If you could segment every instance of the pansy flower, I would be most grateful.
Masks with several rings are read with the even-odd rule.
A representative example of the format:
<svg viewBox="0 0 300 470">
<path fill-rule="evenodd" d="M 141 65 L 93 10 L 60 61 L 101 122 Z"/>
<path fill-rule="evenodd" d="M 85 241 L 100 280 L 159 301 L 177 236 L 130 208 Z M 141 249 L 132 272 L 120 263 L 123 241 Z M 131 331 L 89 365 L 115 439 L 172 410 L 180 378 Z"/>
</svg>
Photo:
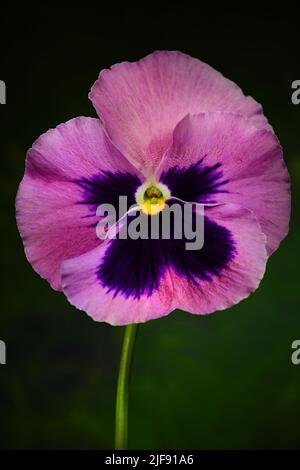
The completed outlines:
<svg viewBox="0 0 300 470">
<path fill-rule="evenodd" d="M 246 297 L 257 288 L 263 276 L 267 260 L 287 233 L 290 213 L 289 177 L 283 160 L 281 147 L 259 104 L 243 94 L 239 87 L 206 64 L 179 52 L 164 52 L 158 51 L 135 63 L 123 62 L 101 72 L 89 95 L 99 118 L 77 117 L 43 134 L 28 151 L 25 174 L 17 194 L 17 222 L 23 241 L 26 255 L 33 268 L 57 290 L 62 290 L 73 305 L 89 314 L 93 319 L 119 325 L 142 322 L 167 315 L 177 308 L 196 314 L 205 314 L 230 307 Z M 201 250 L 185 250 L 185 239 L 110 239 L 99 240 L 94 229 L 98 222 L 97 207 L 105 202 L 118 207 L 120 195 L 127 196 L 129 203 L 138 206 L 147 218 L 158 217 L 174 200 L 205 206 L 204 226 L 205 240 Z"/>
</svg>

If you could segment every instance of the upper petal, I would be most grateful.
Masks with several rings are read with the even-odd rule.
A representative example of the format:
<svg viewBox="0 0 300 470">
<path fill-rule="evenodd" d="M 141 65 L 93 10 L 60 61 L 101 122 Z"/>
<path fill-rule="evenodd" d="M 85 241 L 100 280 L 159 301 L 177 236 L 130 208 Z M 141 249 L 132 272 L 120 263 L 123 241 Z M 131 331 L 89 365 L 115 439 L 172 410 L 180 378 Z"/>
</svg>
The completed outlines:
<svg viewBox="0 0 300 470">
<path fill-rule="evenodd" d="M 98 176 L 102 172 L 114 172 L 132 175 L 133 184 L 138 175 L 137 171 L 108 140 L 98 119 L 79 117 L 48 131 L 35 142 L 27 155 L 25 175 L 19 187 L 16 202 L 17 223 L 24 244 L 26 256 L 33 267 L 42 277 L 48 280 L 55 289 L 61 289 L 60 265 L 63 260 L 77 256 L 96 247 L 100 242 L 96 235 L 95 225 L 97 221 L 94 195 L 91 191 L 94 184 L 102 185 L 106 182 Z M 119 186 L 115 188 L 110 187 L 110 192 L 106 191 L 107 197 L 112 197 L 112 189 L 119 195 Z M 105 188 L 100 188 L 102 196 Z M 98 202 L 111 202 L 110 199 Z"/>
<path fill-rule="evenodd" d="M 172 140 L 172 133 L 177 123 L 188 113 L 195 113 L 219 110 L 234 111 L 253 117 L 253 121 L 257 127 L 268 127 L 267 120 L 262 114 L 262 107 L 250 97 L 245 97 L 238 86 L 208 65 L 183 53 L 166 51 L 157 51 L 136 62 L 123 62 L 101 72 L 91 91 L 89 96 L 107 131 L 112 140 L 122 153 L 128 157 L 136 166 L 147 174 L 155 168 Z"/>
<path fill-rule="evenodd" d="M 181 197 L 188 199 L 189 191 L 193 191 L 192 199 L 197 201 L 196 187 L 198 184 L 198 195 L 203 194 L 203 181 L 201 181 L 201 167 L 196 162 L 200 162 L 203 168 L 217 169 L 217 179 L 213 179 L 214 175 L 211 171 L 210 188 L 204 177 L 203 179 L 208 190 L 207 197 L 213 197 L 214 203 L 236 203 L 254 212 L 267 238 L 267 250 L 270 255 L 278 246 L 280 241 L 287 235 L 290 215 L 290 191 L 289 176 L 282 155 L 282 150 L 279 142 L 272 131 L 257 129 L 247 117 L 233 113 L 217 112 L 188 116 L 179 123 L 174 132 L 174 142 L 167 152 L 159 170 L 160 177 L 170 174 L 170 169 L 175 168 L 179 176 L 185 175 L 189 169 L 194 167 L 193 180 L 187 179 Z M 179 179 L 176 184 L 180 183 Z"/>
</svg>

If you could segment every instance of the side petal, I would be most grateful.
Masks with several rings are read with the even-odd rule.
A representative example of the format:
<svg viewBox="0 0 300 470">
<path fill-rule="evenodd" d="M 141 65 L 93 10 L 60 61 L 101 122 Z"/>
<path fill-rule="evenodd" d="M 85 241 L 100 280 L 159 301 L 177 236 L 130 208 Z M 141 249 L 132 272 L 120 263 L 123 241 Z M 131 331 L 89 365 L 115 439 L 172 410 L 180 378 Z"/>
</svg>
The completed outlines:
<svg viewBox="0 0 300 470">
<path fill-rule="evenodd" d="M 168 51 L 157 51 L 136 62 L 125 62 L 115 65 L 108 70 L 103 70 L 92 88 L 89 96 L 109 135 L 114 143 L 137 167 L 148 175 L 157 166 L 163 154 L 171 143 L 173 130 L 179 121 L 188 113 L 196 113 L 219 110 L 234 111 L 253 117 L 253 121 L 257 127 L 268 127 L 267 119 L 262 115 L 262 107 L 250 97 L 245 97 L 238 86 L 208 65 L 183 53 Z"/>
<path fill-rule="evenodd" d="M 278 140 L 272 131 L 257 129 L 248 118 L 234 113 L 214 112 L 185 117 L 178 125 L 175 130 L 173 143 L 165 155 L 158 173 L 163 178 L 175 169 L 179 176 L 187 174 L 188 169 L 197 169 L 198 163 L 209 169 L 217 169 L 218 180 L 211 179 L 212 185 L 205 185 L 211 193 L 207 192 L 206 197 L 212 196 L 214 203 L 234 203 L 242 206 L 254 212 L 267 238 L 267 250 L 269 255 L 275 251 L 281 241 L 287 235 L 290 216 L 290 186 L 288 172 L 282 156 L 282 149 Z M 194 173 L 194 179 L 191 185 L 187 183 L 181 191 L 181 198 L 188 198 L 189 190 L 193 189 L 193 198 L 197 201 L 196 184 L 199 180 L 198 189 L 199 198 L 204 189 L 201 183 L 201 170 L 198 176 Z M 180 183 L 179 178 L 176 184 Z"/>
<path fill-rule="evenodd" d="M 267 260 L 267 254 L 265 246 L 265 237 L 254 214 L 246 209 L 233 204 L 205 207 L 205 215 L 216 223 L 221 225 L 232 234 L 235 246 L 235 255 L 230 263 L 221 271 L 220 275 L 208 280 L 202 280 L 197 287 L 172 272 L 173 289 L 176 307 L 194 314 L 206 314 L 231 307 L 247 297 L 257 288 L 264 274 Z"/>
<path fill-rule="evenodd" d="M 63 260 L 77 256 L 96 247 L 100 242 L 96 235 L 95 225 L 99 219 L 96 215 L 95 209 L 91 211 L 93 200 L 84 204 L 84 185 L 93 180 L 94 176 L 102 172 L 115 172 L 136 175 L 132 177 L 138 178 L 136 169 L 114 148 L 107 138 L 98 119 L 79 117 L 60 125 L 44 134 L 33 144 L 27 155 L 25 175 L 20 185 L 16 200 L 16 213 L 18 226 L 24 245 L 26 255 L 35 270 L 44 278 L 49 281 L 53 289 L 61 289 L 60 265 Z M 88 187 L 90 197 L 92 183 Z"/>
</svg>

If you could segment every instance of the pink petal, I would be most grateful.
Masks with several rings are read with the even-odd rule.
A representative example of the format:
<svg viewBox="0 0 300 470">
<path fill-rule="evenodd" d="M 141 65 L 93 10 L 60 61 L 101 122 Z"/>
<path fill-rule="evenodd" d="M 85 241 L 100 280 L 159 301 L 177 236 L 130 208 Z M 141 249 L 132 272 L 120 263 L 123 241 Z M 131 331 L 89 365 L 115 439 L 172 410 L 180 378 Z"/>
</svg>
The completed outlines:
<svg viewBox="0 0 300 470">
<path fill-rule="evenodd" d="M 79 257 L 62 262 L 62 283 L 64 292 L 71 304 L 79 309 L 84 311 L 96 321 L 103 321 L 113 325 L 124 325 L 132 323 L 140 323 L 167 315 L 174 309 L 172 296 L 173 290 L 171 278 L 169 274 L 161 281 L 161 288 L 150 296 L 143 296 L 138 299 L 132 297 L 127 298 L 120 294 L 115 296 L 113 292 L 107 292 L 107 288 L 102 286 L 97 278 L 96 272 L 101 263 L 108 245 L 105 241 L 101 246 Z"/>
<path fill-rule="evenodd" d="M 130 164 L 110 143 L 103 132 L 100 121 L 92 118 L 78 117 L 58 126 L 44 134 L 36 141 L 28 152 L 27 157 L 25 175 L 20 185 L 16 199 L 17 221 L 19 230 L 23 240 L 26 255 L 35 270 L 44 278 L 49 281 L 53 289 L 61 289 L 60 265 L 63 260 L 77 256 L 96 247 L 101 242 L 96 236 L 95 228 L 90 226 L 99 218 L 87 217 L 87 207 L 78 203 L 81 199 L 81 188 L 73 182 L 78 178 L 91 176 L 102 170 L 120 170 L 137 172 Z"/>
<path fill-rule="evenodd" d="M 121 294 L 114 295 L 101 285 L 97 277 L 97 269 L 102 261 L 108 246 L 107 241 L 99 247 L 79 257 L 65 261 L 62 265 L 62 282 L 64 292 L 71 303 L 78 308 L 85 311 L 96 321 L 104 321 L 114 325 L 122 325 L 132 323 L 138 323 L 164 316 L 178 308 L 194 313 L 204 314 L 229 307 L 246 297 L 257 288 L 259 283 L 263 276 L 267 257 L 265 246 L 265 238 L 255 217 L 250 211 L 232 204 L 206 208 L 206 215 L 231 231 L 235 246 L 235 256 L 228 266 L 219 276 L 215 276 L 212 281 L 202 281 L 196 285 L 179 276 L 170 268 L 161 280 L 159 289 L 150 295 L 142 295 L 138 300 Z M 150 269 L 150 263 L 143 268 Z"/>
<path fill-rule="evenodd" d="M 172 133 L 176 125 L 186 114 L 220 110 L 233 111 L 252 116 L 256 126 L 261 127 L 268 126 L 266 118 L 262 114 L 262 107 L 250 97 L 245 97 L 239 87 L 208 65 L 198 60 L 179 52 L 157 51 L 136 62 L 125 62 L 115 65 L 108 70 L 103 70 L 94 85 L 89 96 L 107 131 L 112 140 L 122 153 L 128 157 L 136 166 L 146 174 L 151 173 L 172 141 Z"/>
<path fill-rule="evenodd" d="M 164 158 L 160 169 L 160 173 L 173 166 L 186 167 L 204 157 L 203 163 L 209 165 L 220 163 L 224 178 L 230 181 L 222 188 L 227 191 L 213 195 L 217 203 L 232 202 L 249 209 L 255 213 L 267 238 L 267 250 L 269 255 L 276 250 L 280 242 L 287 235 L 290 215 L 290 189 L 289 176 L 282 155 L 282 150 L 279 142 L 273 132 L 266 130 L 258 130 L 247 117 L 230 113 L 215 112 L 188 116 L 179 123 L 174 132 L 174 141 Z"/>
<path fill-rule="evenodd" d="M 257 288 L 264 274 L 267 259 L 267 255 L 265 245 L 265 237 L 253 213 L 245 209 L 234 204 L 226 204 L 218 206 L 205 207 L 205 214 L 214 221 L 227 228 L 233 235 L 236 251 L 236 256 L 224 270 L 219 277 L 215 277 L 213 280 L 200 282 L 198 287 L 190 284 L 176 275 L 172 275 L 174 289 L 173 293 L 175 300 L 176 307 L 194 314 L 206 314 L 231 307 L 247 297 Z"/>
</svg>

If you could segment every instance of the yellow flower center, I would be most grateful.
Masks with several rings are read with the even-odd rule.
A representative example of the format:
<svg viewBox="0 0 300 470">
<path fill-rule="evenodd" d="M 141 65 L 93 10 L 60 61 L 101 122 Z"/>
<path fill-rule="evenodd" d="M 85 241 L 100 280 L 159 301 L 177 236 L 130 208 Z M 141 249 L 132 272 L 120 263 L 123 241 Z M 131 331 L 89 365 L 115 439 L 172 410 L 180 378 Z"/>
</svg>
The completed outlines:
<svg viewBox="0 0 300 470">
<path fill-rule="evenodd" d="M 137 203 L 139 207 L 145 214 L 150 215 L 155 215 L 162 211 L 165 205 L 165 203 L 171 196 L 169 189 L 165 185 L 161 183 L 151 179 L 140 186 L 137 191 L 135 195 Z"/>
</svg>

